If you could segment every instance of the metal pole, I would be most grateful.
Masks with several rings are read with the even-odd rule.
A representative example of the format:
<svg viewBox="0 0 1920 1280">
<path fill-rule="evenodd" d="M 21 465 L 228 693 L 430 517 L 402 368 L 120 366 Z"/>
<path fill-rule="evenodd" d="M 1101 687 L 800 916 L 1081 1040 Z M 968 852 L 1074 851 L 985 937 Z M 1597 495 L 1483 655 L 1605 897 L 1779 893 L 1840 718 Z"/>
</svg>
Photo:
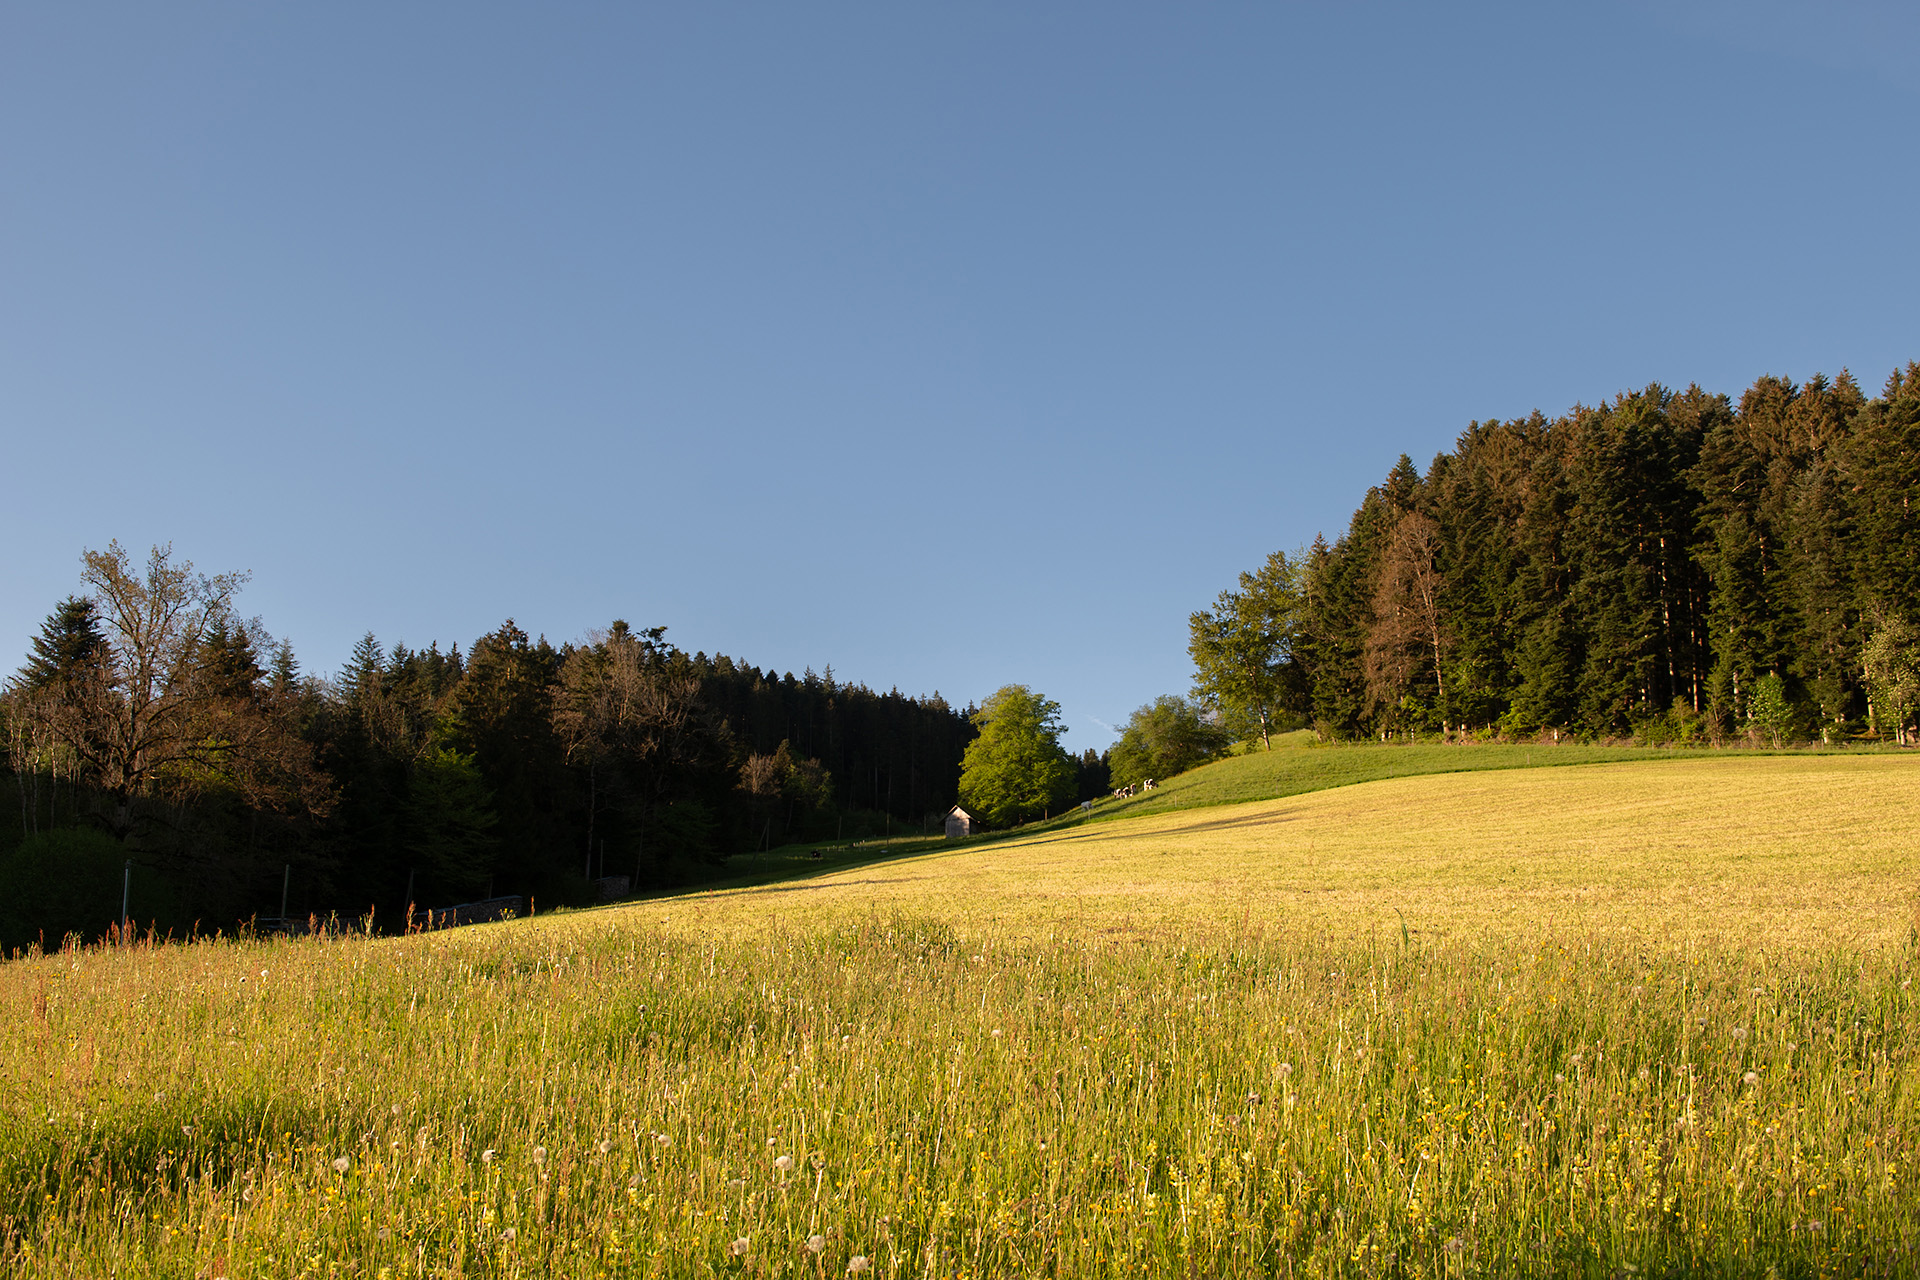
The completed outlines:
<svg viewBox="0 0 1920 1280">
<path fill-rule="evenodd" d="M 120 925 L 121 941 L 125 943 L 127 936 L 129 919 L 130 885 L 132 863 L 131 859 L 126 859 L 123 876 L 123 898 Z"/>
<path fill-rule="evenodd" d="M 288 896 L 290 885 L 290 864 L 284 864 L 283 889 L 280 912 L 280 918 L 285 921 L 288 907 Z"/>
</svg>

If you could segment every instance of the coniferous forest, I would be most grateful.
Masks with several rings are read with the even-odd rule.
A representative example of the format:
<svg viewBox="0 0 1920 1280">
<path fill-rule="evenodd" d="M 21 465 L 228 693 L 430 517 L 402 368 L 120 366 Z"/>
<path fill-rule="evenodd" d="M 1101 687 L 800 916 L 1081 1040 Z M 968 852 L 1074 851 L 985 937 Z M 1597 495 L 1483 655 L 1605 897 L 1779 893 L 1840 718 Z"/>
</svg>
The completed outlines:
<svg viewBox="0 0 1920 1280">
<path fill-rule="evenodd" d="M 69 929 L 94 937 L 118 915 L 127 861 L 132 861 L 132 917 L 177 930 L 224 927 L 255 917 L 338 914 L 394 926 L 412 903 L 425 907 L 517 893 L 546 906 L 592 901 L 596 879 L 624 876 L 638 892 L 714 877 L 728 856 L 791 842 L 932 829 L 955 797 L 961 754 L 976 732 L 966 708 L 838 681 L 832 672 L 784 675 L 724 656 L 682 653 L 661 628 L 636 630 L 617 620 L 603 633 L 557 647 L 509 622 L 466 647 L 410 649 L 364 637 L 337 678 L 301 674 L 291 647 L 233 612 L 240 576 L 206 577 L 162 548 L 139 566 L 118 545 L 85 554 L 85 591 L 57 605 L 4 699 L 9 820 L 0 825 L 0 944 L 57 943 Z"/>
<path fill-rule="evenodd" d="M 1473 423 L 1421 473 L 1405 455 L 1365 496 L 1342 537 L 1274 558 L 1192 621 L 1200 692 L 1248 725 L 1280 717 L 1336 737 L 1565 738 L 1768 744 L 1915 741 L 1920 683 L 1920 364 L 1910 364 L 1870 397 L 1845 373 L 1800 384 L 1764 376 L 1738 397 L 1655 386 L 1559 416 Z"/>
<path fill-rule="evenodd" d="M 302 673 L 291 646 L 235 610 L 244 575 L 205 576 L 163 547 L 139 564 L 117 545 L 84 554 L 83 590 L 55 606 L 0 704 L 11 818 L 0 825 L 0 946 L 101 932 L 130 880 L 131 915 L 169 929 L 224 928 L 257 916 L 341 913 L 397 922 L 408 908 L 519 893 L 546 904 L 586 903 L 609 876 L 640 892 L 712 879 L 732 855 L 794 842 L 927 830 L 955 799 L 974 709 L 845 682 L 678 650 L 659 629 L 624 624 L 558 647 L 508 622 L 467 646 L 415 650 L 365 637 L 337 677 Z M 1851 378 L 1761 379 L 1739 397 L 1656 386 L 1558 416 L 1473 423 L 1422 472 L 1405 455 L 1362 500 L 1343 536 L 1269 559 L 1192 619 L 1197 700 L 1142 708 L 1183 724 L 1209 711 L 1207 745 L 1140 768 L 1166 773 L 1283 726 L 1312 725 L 1322 739 L 1598 739 L 1721 744 L 1920 742 L 1920 364 L 1910 364 L 1870 397 Z M 1091 753 L 1077 763 L 1082 800 L 1107 787 L 1108 761 Z M 1115 778 L 1133 737 L 1151 737 L 1136 722 L 1114 753 Z"/>
</svg>

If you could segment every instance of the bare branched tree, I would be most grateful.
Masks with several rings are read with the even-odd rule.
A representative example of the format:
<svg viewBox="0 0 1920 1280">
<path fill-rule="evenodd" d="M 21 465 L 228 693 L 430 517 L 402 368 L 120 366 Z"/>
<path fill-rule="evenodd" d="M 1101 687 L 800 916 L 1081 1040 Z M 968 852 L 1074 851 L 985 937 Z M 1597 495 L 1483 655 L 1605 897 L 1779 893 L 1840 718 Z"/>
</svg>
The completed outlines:
<svg viewBox="0 0 1920 1280">
<path fill-rule="evenodd" d="M 1439 530 L 1434 521 L 1418 511 L 1407 511 L 1396 523 L 1383 550 L 1373 604 L 1374 622 L 1367 635 L 1364 670 L 1369 698 L 1376 710 L 1389 711 L 1406 696 L 1415 673 L 1430 659 L 1438 693 L 1436 704 L 1442 719 L 1443 734 L 1449 733 L 1445 680 L 1446 654 L 1451 647 L 1439 596 L 1445 584 L 1435 565 Z"/>
<path fill-rule="evenodd" d="M 257 623 L 237 623 L 231 605 L 247 574 L 199 575 L 190 561 L 174 559 L 170 546 L 155 546 L 141 570 L 115 541 L 104 550 L 83 552 L 83 577 L 97 611 L 105 642 L 103 650 L 22 705 L 41 733 L 71 753 L 90 782 L 111 798 L 108 826 L 123 840 L 132 836 L 142 819 L 142 801 L 151 796 L 176 796 L 225 790 L 256 806 L 321 805 L 325 796 L 307 748 L 294 732 L 289 709 L 275 703 L 293 695 L 260 687 L 257 666 L 244 673 L 216 669 L 212 655 L 268 643 Z"/>
<path fill-rule="evenodd" d="M 638 634 L 618 621 L 608 633 L 572 653 L 563 666 L 554 696 L 553 725 L 571 763 L 586 765 L 589 780 L 588 863 L 591 867 L 595 811 L 611 774 L 635 791 L 641 825 L 669 788 L 678 770 L 706 750 L 713 738 L 699 695 L 699 681 L 691 672 L 678 669 L 658 627 Z"/>
</svg>

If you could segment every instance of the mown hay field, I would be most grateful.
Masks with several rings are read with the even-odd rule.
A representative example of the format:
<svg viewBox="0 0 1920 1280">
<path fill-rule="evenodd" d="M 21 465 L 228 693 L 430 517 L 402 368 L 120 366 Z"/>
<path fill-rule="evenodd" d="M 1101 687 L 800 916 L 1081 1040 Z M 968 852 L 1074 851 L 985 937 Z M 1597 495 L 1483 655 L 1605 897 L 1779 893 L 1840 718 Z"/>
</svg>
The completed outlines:
<svg viewBox="0 0 1920 1280">
<path fill-rule="evenodd" d="M 1131 817 L 1207 805 L 1229 804 L 1279 798 L 1370 781 L 1429 774 L 1582 766 L 1602 763 L 1661 762 L 1728 755 L 1702 747 L 1646 747 L 1573 743 L 1496 743 L 1478 744 L 1317 742 L 1309 730 L 1276 737 L 1274 748 L 1232 756 L 1162 781 L 1158 787 L 1120 800 L 1100 802 L 1098 817 Z M 1856 757 L 1877 749 L 1854 747 L 1838 750 Z M 1802 755 L 1829 749 L 1807 748 L 1792 753 Z"/>
<path fill-rule="evenodd" d="M 1321 931 L 1344 937 L 1397 936 L 1402 923 L 1424 935 L 1548 934 L 1579 939 L 1612 934 L 1647 940 L 1720 937 L 1765 946 L 1888 943 L 1905 938 L 1920 897 L 1920 763 L 1898 756 L 1744 756 L 1397 778 L 1272 801 L 1180 811 L 959 845 L 950 851 L 863 866 L 800 881 L 702 895 L 661 910 L 657 918 L 730 931 L 784 924 L 808 926 L 866 909 L 936 910 L 957 925 L 1044 938 L 1052 931 L 1175 933 Z"/>
<path fill-rule="evenodd" d="M 812 880 L 402 939 L 234 943 L 80 952 L 0 965 L 0 1257 L 11 1274 L 106 1276 L 643 1276 L 1622 1275 L 1920 1275 L 1915 1093 L 1916 763 L 1884 757 L 1737 758 L 1400 779 L 1283 800 L 1099 824 L 834 872 Z"/>
</svg>

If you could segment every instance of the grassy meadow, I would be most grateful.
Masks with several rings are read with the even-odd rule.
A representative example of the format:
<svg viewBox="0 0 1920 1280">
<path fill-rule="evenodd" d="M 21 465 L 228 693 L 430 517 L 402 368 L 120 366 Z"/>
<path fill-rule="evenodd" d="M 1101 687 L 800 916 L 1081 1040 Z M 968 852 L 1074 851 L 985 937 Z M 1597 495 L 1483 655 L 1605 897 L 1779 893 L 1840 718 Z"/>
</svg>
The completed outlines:
<svg viewBox="0 0 1920 1280">
<path fill-rule="evenodd" d="M 1166 780 L 1153 791 L 1098 805 L 1101 818 L 1129 817 L 1201 806 L 1280 798 L 1365 782 L 1424 775 L 1633 762 L 1651 763 L 1719 755 L 1703 748 L 1618 746 L 1575 743 L 1493 743 L 1468 746 L 1433 743 L 1318 743 L 1310 730 L 1277 736 L 1272 750 L 1252 750 Z"/>
<path fill-rule="evenodd" d="M 0 965 L 0 1267 L 24 1277 L 1017 1276 L 1920 1275 L 1916 953 L 1920 763 L 1897 756 L 1738 756 L 1419 776 L 1074 825 L 767 884 L 401 939 L 235 942 L 81 951 Z"/>
</svg>

